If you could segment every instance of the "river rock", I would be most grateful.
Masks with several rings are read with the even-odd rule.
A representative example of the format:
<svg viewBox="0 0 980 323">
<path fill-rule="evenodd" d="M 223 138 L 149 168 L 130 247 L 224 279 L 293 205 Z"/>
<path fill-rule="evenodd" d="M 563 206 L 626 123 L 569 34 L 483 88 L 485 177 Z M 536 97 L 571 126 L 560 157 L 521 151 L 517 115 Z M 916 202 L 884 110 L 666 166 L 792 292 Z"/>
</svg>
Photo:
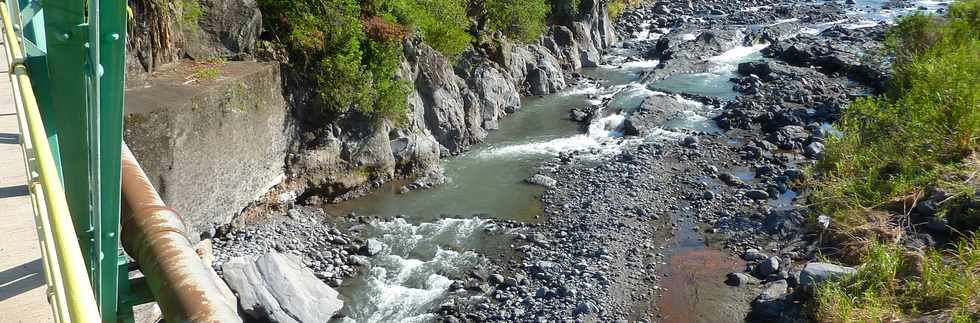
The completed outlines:
<svg viewBox="0 0 980 323">
<path fill-rule="evenodd" d="M 680 116 L 683 111 L 690 109 L 690 107 L 671 96 L 660 94 L 653 94 L 644 99 L 638 108 L 627 116 L 623 124 L 623 128 L 624 134 L 632 136 L 644 136 L 649 135 L 669 121 Z"/>
<path fill-rule="evenodd" d="M 847 267 L 828 263 L 818 262 L 813 262 L 806 264 L 800 274 L 799 283 L 804 287 L 830 280 L 838 279 L 858 273 L 855 268 Z"/>
<path fill-rule="evenodd" d="M 599 308 L 594 302 L 590 301 L 582 301 L 576 305 L 574 311 L 574 315 L 585 315 L 597 313 L 599 312 Z"/>
<path fill-rule="evenodd" d="M 270 253 L 254 259 L 240 257 L 232 259 L 222 265 L 223 276 L 229 287 L 238 294 L 242 311 L 254 319 L 263 321 L 288 323 L 327 322 L 343 307 L 343 301 L 338 298 L 339 293 L 315 277 L 312 270 L 304 266 L 301 258 L 295 255 L 275 253 Z"/>
<path fill-rule="evenodd" d="M 757 189 L 753 190 L 746 191 L 745 195 L 749 198 L 755 200 L 764 200 L 769 198 L 770 196 L 768 192 L 764 190 L 760 190 Z"/>
<path fill-rule="evenodd" d="M 748 274 L 744 273 L 729 273 L 726 277 L 725 283 L 731 286 L 735 286 L 754 285 L 759 284 L 760 280 Z"/>
<path fill-rule="evenodd" d="M 804 152 L 807 157 L 813 158 L 817 158 L 823 153 L 824 149 L 824 144 L 820 142 L 813 142 L 804 147 Z"/>
<path fill-rule="evenodd" d="M 548 188 L 553 188 L 557 185 L 557 181 L 550 177 L 540 174 L 536 174 L 524 180 L 530 184 L 542 186 Z"/>
<path fill-rule="evenodd" d="M 769 322 L 779 318 L 788 304 L 786 299 L 788 284 L 786 280 L 777 280 L 764 285 L 762 293 L 754 299 L 751 305 L 751 310 L 750 317 L 764 321 Z"/>
<path fill-rule="evenodd" d="M 770 275 L 775 274 L 779 271 L 780 266 L 780 262 L 779 258 L 775 256 L 772 256 L 767 259 L 763 261 L 758 265 L 757 270 L 758 277 L 766 277 Z"/>
<path fill-rule="evenodd" d="M 383 243 L 377 240 L 372 238 L 367 240 L 365 244 L 358 250 L 362 255 L 369 256 L 374 256 L 382 252 L 384 247 Z"/>
</svg>

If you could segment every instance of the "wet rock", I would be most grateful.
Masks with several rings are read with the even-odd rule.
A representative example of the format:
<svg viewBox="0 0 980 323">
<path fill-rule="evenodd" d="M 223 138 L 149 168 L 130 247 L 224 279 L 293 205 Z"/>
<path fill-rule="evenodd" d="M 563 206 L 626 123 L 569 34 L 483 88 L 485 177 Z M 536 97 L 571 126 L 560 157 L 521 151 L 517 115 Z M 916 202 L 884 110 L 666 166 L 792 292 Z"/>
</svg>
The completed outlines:
<svg viewBox="0 0 980 323">
<path fill-rule="evenodd" d="M 770 196 L 768 192 L 764 190 L 760 190 L 756 189 L 754 190 L 750 190 L 745 193 L 746 197 L 747 197 L 754 200 L 765 200 L 769 198 Z"/>
<path fill-rule="evenodd" d="M 741 187 L 746 185 L 742 180 L 735 175 L 731 173 L 720 173 L 718 176 L 719 180 L 720 180 L 727 185 L 735 187 Z"/>
<path fill-rule="evenodd" d="M 526 182 L 530 184 L 542 186 L 548 188 L 554 188 L 557 184 L 557 180 L 547 176 L 541 174 L 537 174 L 525 179 L 525 183 Z"/>
<path fill-rule="evenodd" d="M 494 285 L 498 285 L 503 284 L 505 279 L 503 275 L 497 274 L 493 274 L 488 278 L 488 282 Z"/>
<path fill-rule="evenodd" d="M 799 284 L 804 287 L 830 280 L 840 279 L 849 275 L 857 274 L 857 270 L 853 268 L 828 263 L 818 262 L 812 262 L 805 265 L 803 269 L 800 273 Z"/>
<path fill-rule="evenodd" d="M 787 305 L 787 299 L 786 299 L 788 284 L 785 280 L 777 280 L 764 285 L 762 293 L 754 299 L 751 305 L 751 310 L 750 317 L 766 321 L 771 321 L 779 318 L 783 313 Z"/>
<path fill-rule="evenodd" d="M 383 243 L 377 240 L 372 238 L 367 240 L 365 244 L 359 249 L 359 253 L 365 256 L 374 256 L 378 254 L 383 251 L 384 245 Z"/>
<path fill-rule="evenodd" d="M 686 147 L 695 147 L 698 145 L 699 141 L 697 137 L 692 136 L 688 136 L 683 139 L 682 144 Z"/>
<path fill-rule="evenodd" d="M 276 322 L 328 322 L 343 306 L 343 302 L 338 298 L 339 294 L 314 276 L 313 271 L 303 265 L 302 259 L 295 255 L 272 253 L 252 259 L 242 257 L 232 259 L 222 265 L 222 272 L 229 287 L 239 295 L 240 306 L 244 313 L 257 320 Z"/>
<path fill-rule="evenodd" d="M 584 122 L 589 120 L 591 116 L 591 114 L 584 111 L 576 108 L 569 111 L 569 119 L 576 122 Z"/>
<path fill-rule="evenodd" d="M 585 315 L 597 313 L 599 312 L 599 308 L 594 302 L 590 301 L 583 301 L 578 303 L 575 308 L 573 314 L 576 315 Z"/>
<path fill-rule="evenodd" d="M 770 275 L 775 274 L 779 271 L 780 266 L 780 262 L 779 258 L 775 256 L 772 256 L 767 259 L 763 261 L 756 267 L 758 276 L 761 277 L 766 277 Z"/>
<path fill-rule="evenodd" d="M 631 136 L 646 136 L 660 129 L 665 123 L 682 115 L 683 111 L 689 110 L 690 107 L 671 96 L 654 94 L 645 98 L 638 109 L 626 116 L 623 125 L 624 134 Z"/>
<path fill-rule="evenodd" d="M 804 152 L 807 157 L 813 158 L 817 158 L 823 153 L 824 149 L 824 144 L 819 142 L 813 142 L 804 147 Z"/>
<path fill-rule="evenodd" d="M 764 260 L 769 258 L 769 256 L 761 252 L 757 249 L 752 248 L 754 249 L 749 249 L 744 252 L 741 258 L 747 261 L 759 261 Z"/>
</svg>

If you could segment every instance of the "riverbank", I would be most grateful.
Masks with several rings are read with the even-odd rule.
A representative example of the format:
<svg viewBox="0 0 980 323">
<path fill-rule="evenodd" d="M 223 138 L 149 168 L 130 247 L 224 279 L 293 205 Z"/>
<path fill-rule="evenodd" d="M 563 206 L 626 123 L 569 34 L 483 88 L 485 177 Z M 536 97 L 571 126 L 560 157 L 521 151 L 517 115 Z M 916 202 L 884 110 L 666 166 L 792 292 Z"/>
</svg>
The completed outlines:
<svg viewBox="0 0 980 323">
<path fill-rule="evenodd" d="M 805 221 L 793 202 L 808 193 L 797 186 L 805 167 L 822 154 L 824 140 L 838 134 L 831 126 L 850 99 L 874 93 L 888 77 L 887 68 L 871 54 L 883 41 L 885 27 L 878 24 L 893 17 L 881 14 L 881 3 L 836 4 L 763 1 L 748 2 L 663 2 L 623 13 L 616 28 L 624 42 L 608 50 L 600 66 L 575 76 L 576 86 L 538 99 L 548 103 L 523 109 L 501 123 L 500 133 L 520 138 L 501 138 L 447 162 L 449 183 L 431 190 L 404 192 L 396 188 L 334 208 L 299 207 L 286 220 L 338 225 L 327 239 L 289 233 L 307 228 L 275 223 L 234 243 L 218 246 L 218 259 L 273 250 L 305 254 L 325 280 L 338 287 L 349 304 L 342 312 L 346 319 L 357 321 L 558 321 L 578 318 L 593 321 L 669 321 L 730 322 L 749 318 L 762 321 L 798 319 L 799 305 L 781 296 L 796 285 L 801 265 L 815 259 L 817 251 L 803 231 Z M 541 175 L 534 182 L 547 187 L 540 196 L 541 208 L 526 200 L 542 190 L 520 182 L 529 175 Z M 540 117 L 556 118 L 571 112 L 560 131 L 549 133 Z M 455 196 L 454 189 L 474 193 Z M 900 11 L 920 5 L 908 3 Z"/>
</svg>

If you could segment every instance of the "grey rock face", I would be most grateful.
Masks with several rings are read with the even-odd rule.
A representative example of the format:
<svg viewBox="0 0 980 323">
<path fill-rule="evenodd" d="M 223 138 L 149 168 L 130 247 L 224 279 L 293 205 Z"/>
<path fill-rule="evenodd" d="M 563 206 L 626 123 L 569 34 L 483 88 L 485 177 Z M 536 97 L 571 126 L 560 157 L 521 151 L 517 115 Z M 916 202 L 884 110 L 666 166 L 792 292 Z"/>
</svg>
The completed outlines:
<svg viewBox="0 0 980 323">
<path fill-rule="evenodd" d="M 802 286 L 808 286 L 829 280 L 838 279 L 858 273 L 855 268 L 847 267 L 828 263 L 816 262 L 812 262 L 807 264 L 801 272 L 799 281 Z"/>
<path fill-rule="evenodd" d="M 201 0 L 200 4 L 203 10 L 208 13 L 201 16 L 196 26 L 187 28 L 184 32 L 186 53 L 194 59 L 198 60 L 219 57 L 227 57 L 253 53 L 256 40 L 262 29 L 262 17 L 256 0 Z"/>
<path fill-rule="evenodd" d="M 490 130 L 498 129 L 498 120 L 508 113 L 509 108 L 515 108 L 520 106 L 520 97 L 516 85 L 516 81 L 509 75 L 496 65 L 491 62 L 487 62 L 478 66 L 469 81 L 471 89 L 475 93 L 479 107 L 479 123 L 475 126 Z"/>
<path fill-rule="evenodd" d="M 243 258 L 235 258 L 221 265 L 224 277 L 228 284 L 239 296 L 240 305 L 243 312 L 257 320 L 286 323 L 327 322 L 342 308 L 344 302 L 337 298 L 339 294 L 314 276 L 313 271 L 304 266 L 299 256 L 274 253 L 261 256 L 254 260 Z"/>
<path fill-rule="evenodd" d="M 281 80 L 278 64 L 247 62 L 228 62 L 222 66 L 223 78 L 208 87 L 183 87 L 184 76 L 173 73 L 159 73 L 147 81 L 151 86 L 127 91 L 126 125 L 124 138 L 165 202 L 179 212 L 187 225 L 188 236 L 195 241 L 201 232 L 226 222 L 284 178 L 283 162 L 293 131 L 288 125 L 289 112 L 280 88 Z"/>
</svg>

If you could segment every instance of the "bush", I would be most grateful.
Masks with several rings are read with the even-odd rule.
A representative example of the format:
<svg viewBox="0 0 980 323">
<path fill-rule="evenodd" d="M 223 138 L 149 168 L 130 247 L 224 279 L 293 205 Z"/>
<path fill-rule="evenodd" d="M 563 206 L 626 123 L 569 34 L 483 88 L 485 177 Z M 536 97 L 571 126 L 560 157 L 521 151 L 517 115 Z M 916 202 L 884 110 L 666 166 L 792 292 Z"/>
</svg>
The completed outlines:
<svg viewBox="0 0 980 323">
<path fill-rule="evenodd" d="M 493 32 L 499 31 L 511 38 L 524 42 L 532 42 L 538 39 L 544 32 L 546 28 L 546 20 L 549 14 L 551 7 L 545 0 L 486 0 L 484 4 L 486 15 L 488 25 Z"/>
<path fill-rule="evenodd" d="M 887 43 L 894 56 L 895 80 L 885 96 L 857 100 L 848 107 L 837 125 L 844 135 L 828 141 L 825 153 L 814 169 L 817 177 L 811 199 L 817 210 L 834 217 L 828 236 L 841 251 L 840 260 L 851 256 L 864 256 L 857 275 L 845 281 L 820 286 L 811 307 L 817 319 L 830 322 L 892 321 L 941 312 L 956 322 L 976 322 L 980 317 L 980 237 L 974 231 L 980 223 L 976 211 L 956 210 L 975 196 L 973 178 L 980 167 L 980 35 L 980 0 L 967 0 L 954 3 L 945 18 L 917 14 L 903 19 L 890 32 Z M 953 193 L 950 198 L 939 202 L 940 212 L 958 232 L 959 241 L 943 249 L 924 252 L 909 249 L 896 243 L 908 226 L 907 211 L 930 187 Z M 870 213 L 885 215 L 877 217 L 863 216 Z"/>
<path fill-rule="evenodd" d="M 849 207 L 876 207 L 890 199 L 938 185 L 941 175 L 961 167 L 962 160 L 977 149 L 980 135 L 980 43 L 975 35 L 969 40 L 957 35 L 962 32 L 956 19 L 944 21 L 924 16 L 912 16 L 900 21 L 889 41 L 896 54 L 894 87 L 887 96 L 857 100 L 845 112 L 837 125 L 845 134 L 829 141 L 826 152 L 815 170 L 824 177 L 814 196 L 827 212 Z"/>
<path fill-rule="evenodd" d="M 358 3 L 350 0 L 307 0 L 297 1 L 275 0 L 261 0 L 260 4 L 270 32 L 287 45 L 293 64 L 312 80 L 316 87 L 318 112 L 329 118 L 349 112 L 352 108 L 370 118 L 377 120 L 388 118 L 399 119 L 408 111 L 405 94 L 404 84 L 395 80 L 395 73 L 400 55 L 400 39 L 371 39 L 365 31 L 360 18 L 361 9 Z M 369 19 L 367 21 L 384 25 L 385 20 Z"/>
<path fill-rule="evenodd" d="M 399 22 L 418 29 L 421 31 L 423 41 L 450 58 L 456 57 L 466 49 L 473 38 L 468 32 L 470 21 L 466 13 L 466 3 L 462 0 L 390 0 L 388 4 L 384 5 L 389 13 L 396 17 Z"/>
<path fill-rule="evenodd" d="M 644 2 L 644 0 L 611 0 L 609 3 L 609 8 L 608 10 L 610 18 L 615 19 L 623 12 L 628 9 L 633 8 L 638 6 Z"/>
<path fill-rule="evenodd" d="M 869 250 L 857 274 L 843 281 L 821 284 L 816 288 L 814 314 L 820 322 L 871 322 L 900 321 L 929 312 L 938 310 L 947 312 L 954 322 L 973 322 L 980 317 L 980 311 L 977 307 L 980 301 L 980 294 L 976 293 L 980 286 L 980 236 L 975 236 L 961 241 L 951 250 L 944 252 L 934 251 L 924 255 L 907 252 L 900 246 L 876 243 Z"/>
</svg>

